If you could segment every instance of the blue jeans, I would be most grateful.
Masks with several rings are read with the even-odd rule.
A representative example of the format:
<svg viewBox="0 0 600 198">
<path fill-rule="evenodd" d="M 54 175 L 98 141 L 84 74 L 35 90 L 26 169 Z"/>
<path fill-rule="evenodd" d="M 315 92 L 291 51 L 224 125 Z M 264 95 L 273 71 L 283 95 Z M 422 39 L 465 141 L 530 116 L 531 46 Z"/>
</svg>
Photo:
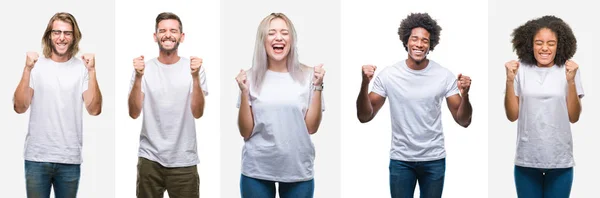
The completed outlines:
<svg viewBox="0 0 600 198">
<path fill-rule="evenodd" d="M 445 159 L 438 159 L 440 160 L 417 162 L 411 162 L 394 160 L 390 160 L 389 171 L 390 169 L 390 189 L 392 198 L 413 198 L 415 188 L 418 181 L 419 185 L 421 198 L 440 198 L 442 194 L 445 174 Z"/>
<path fill-rule="evenodd" d="M 27 198 L 50 198 L 51 187 L 53 186 L 54 192 L 56 198 L 76 198 L 80 175 L 80 164 L 66 164 L 29 161 L 25 160 L 25 170 L 26 186 Z"/>
<path fill-rule="evenodd" d="M 545 169 L 532 168 L 517 166 L 515 166 L 514 173 L 516 188 L 518 197 L 525 198 L 569 198 L 573 179 L 573 168 Z"/>
<path fill-rule="evenodd" d="M 241 175 L 240 188 L 242 198 L 275 198 L 276 193 L 275 186 L 276 181 L 272 181 L 257 179 Z M 283 182 L 279 182 L 279 198 L 312 198 L 314 194 L 314 178 L 308 181 L 288 183 Z"/>
</svg>

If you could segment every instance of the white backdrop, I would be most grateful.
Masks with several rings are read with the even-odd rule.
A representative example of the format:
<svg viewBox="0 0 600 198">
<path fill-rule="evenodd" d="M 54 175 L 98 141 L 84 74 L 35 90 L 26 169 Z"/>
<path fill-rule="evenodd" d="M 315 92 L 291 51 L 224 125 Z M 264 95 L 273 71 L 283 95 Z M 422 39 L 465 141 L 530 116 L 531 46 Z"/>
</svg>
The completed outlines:
<svg viewBox="0 0 600 198">
<path fill-rule="evenodd" d="M 144 0 L 133 0 L 129 1 L 118 1 L 116 5 L 116 52 L 115 74 L 116 128 L 116 184 L 117 197 L 134 197 L 136 188 L 137 156 L 143 114 L 136 120 L 131 119 L 128 115 L 127 101 L 130 81 L 133 70 L 132 59 L 144 54 L 146 60 L 157 57 L 159 52 L 158 44 L 154 42 L 153 37 L 156 16 L 162 12 L 173 12 L 181 18 L 183 26 L 183 31 L 186 35 L 184 42 L 179 47 L 179 55 L 184 57 L 197 56 L 203 59 L 203 66 L 206 72 L 209 95 L 205 98 L 206 104 L 203 116 L 196 121 L 198 148 L 200 163 L 198 167 L 200 178 L 200 191 L 201 197 L 220 197 L 219 192 L 220 179 L 219 175 L 220 149 L 219 122 L 220 86 L 219 31 L 219 1 L 215 0 L 202 1 L 182 0 L 172 1 Z M 105 42 L 113 42 L 109 40 Z"/>
<path fill-rule="evenodd" d="M 249 69 L 251 65 L 257 28 L 261 20 L 272 12 L 281 12 L 287 15 L 295 25 L 298 37 L 299 60 L 311 67 L 323 62 L 326 73 L 324 79 L 325 88 L 323 94 L 326 109 L 318 132 L 311 136 L 316 150 L 315 169 L 315 197 L 324 197 L 331 198 L 340 197 L 340 123 L 339 119 L 340 59 L 340 47 L 339 38 L 340 32 L 339 1 L 322 1 L 316 0 L 294 1 L 266 0 L 253 1 L 233 0 L 221 0 L 221 59 L 222 63 L 221 72 L 222 77 L 221 114 L 221 197 L 240 197 L 239 182 L 241 171 L 241 157 L 243 142 L 238 130 L 237 123 L 238 110 L 236 106 L 239 89 L 234 79 L 241 69 Z"/>
<path fill-rule="evenodd" d="M 83 110 L 83 160 L 78 196 L 83 197 L 114 197 L 115 190 L 114 183 L 115 173 L 114 148 L 114 48 L 114 1 L 98 1 L 86 0 L 82 1 L 68 0 L 48 1 L 36 0 L 34 1 L 13 1 L 10 6 L 0 6 L 0 12 L 9 18 L 5 21 L 6 29 L 0 32 L 0 36 L 4 39 L 5 47 L 1 50 L 4 63 L 4 70 L 0 75 L 2 83 L 0 87 L 0 111 L 3 118 L 0 122 L 5 128 L 0 143 L 3 158 L 0 173 L 4 179 L 0 182 L 3 197 L 26 197 L 25 189 L 24 164 L 23 152 L 25 136 L 28 128 L 29 112 L 19 115 L 14 112 L 12 104 L 13 93 L 22 75 L 26 51 L 37 51 L 42 57 L 41 39 L 51 17 L 58 12 L 69 12 L 75 16 L 83 36 L 80 45 L 79 57 L 84 53 L 96 53 L 96 66 L 98 83 L 103 96 L 103 104 L 102 113 L 96 117 L 89 116 L 86 110 Z"/>
<path fill-rule="evenodd" d="M 356 102 L 361 82 L 361 66 L 365 64 L 373 64 L 378 66 L 376 77 L 384 68 L 407 58 L 407 54 L 397 33 L 400 21 L 413 12 L 428 12 L 442 28 L 440 42 L 428 57 L 449 69 L 456 75 L 462 73 L 472 78 L 472 85 L 469 93 L 473 109 L 472 123 L 466 130 L 455 123 L 444 101 L 442 107 L 442 119 L 444 130 L 447 155 L 446 162 L 446 173 L 443 197 L 485 197 L 487 193 L 487 117 L 487 69 L 485 65 L 487 61 L 486 47 L 487 43 L 487 2 L 474 0 L 448 1 L 394 1 L 373 0 L 369 1 L 343 1 L 341 5 L 342 9 L 342 109 L 342 186 L 342 197 L 390 197 L 389 182 L 389 154 L 391 139 L 391 129 L 388 99 L 373 121 L 362 125 L 356 117 Z M 415 194 L 418 198 L 418 185 Z"/>
<path fill-rule="evenodd" d="M 588 1 L 576 0 L 567 2 L 555 0 L 543 1 L 491 0 L 489 8 L 489 57 L 488 61 L 489 69 L 489 148 L 489 197 L 516 197 L 516 193 L 514 181 L 514 159 L 516 150 L 517 122 L 511 123 L 506 118 L 503 105 L 506 76 L 504 66 L 506 62 L 517 59 L 516 53 L 512 51 L 511 36 L 512 31 L 529 20 L 546 15 L 554 15 L 561 18 L 570 25 L 578 41 L 578 49 L 573 59 L 580 67 L 582 83 L 586 95 L 582 100 L 583 109 L 579 121 L 571 126 L 573 138 L 575 166 L 572 193 L 572 197 L 589 197 L 597 194 L 596 190 L 589 185 L 600 176 L 596 170 L 600 163 L 597 159 L 597 141 L 600 137 L 593 125 L 594 115 L 600 108 L 595 101 L 598 101 L 598 94 L 594 86 L 600 83 L 593 75 L 600 71 L 595 64 L 597 36 L 600 32 L 600 27 L 594 24 L 589 15 L 598 11 Z"/>
</svg>

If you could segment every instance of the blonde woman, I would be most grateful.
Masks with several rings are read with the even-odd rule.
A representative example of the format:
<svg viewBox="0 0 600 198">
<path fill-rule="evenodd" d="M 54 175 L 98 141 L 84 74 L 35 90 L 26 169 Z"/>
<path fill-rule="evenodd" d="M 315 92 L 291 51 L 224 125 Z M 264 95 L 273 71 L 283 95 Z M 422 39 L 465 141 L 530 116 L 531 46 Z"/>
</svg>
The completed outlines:
<svg viewBox="0 0 600 198">
<path fill-rule="evenodd" d="M 313 197 L 314 188 L 313 171 L 315 152 L 310 135 L 316 133 L 319 127 L 324 108 L 322 97 L 324 70 L 321 65 L 312 68 L 302 65 L 298 60 L 297 47 L 297 38 L 293 24 L 288 17 L 281 13 L 272 13 L 262 20 L 258 28 L 252 68 L 247 72 L 242 69 L 236 78 L 241 93 L 238 104 L 239 112 L 238 121 L 239 131 L 245 142 L 242 154 L 242 171 L 240 187 L 242 197 L 276 197 L 275 183 L 279 183 L 279 197 Z"/>
</svg>

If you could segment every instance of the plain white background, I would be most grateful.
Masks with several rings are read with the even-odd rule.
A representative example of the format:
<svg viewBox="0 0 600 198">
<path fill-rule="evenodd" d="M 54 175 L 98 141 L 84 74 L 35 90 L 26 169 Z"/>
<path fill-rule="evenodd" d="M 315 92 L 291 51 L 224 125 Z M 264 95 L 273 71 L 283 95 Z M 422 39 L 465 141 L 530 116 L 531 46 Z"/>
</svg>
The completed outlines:
<svg viewBox="0 0 600 198">
<path fill-rule="evenodd" d="M 218 189 L 220 184 L 219 167 L 220 148 L 219 143 L 220 135 L 219 122 L 220 86 L 219 75 L 220 71 L 219 48 L 219 4 L 218 0 L 200 1 L 183 0 L 175 1 L 119 1 L 116 5 L 116 40 L 105 40 L 105 42 L 116 42 L 115 82 L 116 120 L 116 184 L 117 197 L 135 197 L 139 139 L 143 115 L 134 120 L 129 117 L 127 103 L 131 76 L 133 71 L 132 59 L 144 54 L 146 60 L 157 57 L 159 52 L 158 44 L 154 42 L 153 37 L 156 16 L 162 12 L 173 12 L 181 18 L 183 26 L 183 31 L 186 35 L 184 42 L 179 45 L 179 55 L 184 57 L 197 56 L 203 59 L 203 67 L 205 68 L 209 95 L 205 97 L 206 102 L 203 116 L 196 121 L 198 150 L 200 159 L 198 167 L 200 178 L 200 189 L 201 197 L 220 197 Z"/>
<path fill-rule="evenodd" d="M 5 14 L 8 20 L 4 21 L 5 29 L 0 32 L 6 46 L 2 49 L 3 71 L 0 75 L 3 83 L 0 87 L 0 111 L 3 118 L 0 125 L 4 127 L 3 136 L 0 140 L 0 150 L 2 150 L 2 168 L 0 172 L 4 179 L 0 181 L 3 197 L 26 197 L 25 188 L 23 151 L 25 138 L 28 129 L 29 111 L 24 114 L 17 115 L 12 108 L 12 100 L 14 91 L 21 78 L 27 51 L 36 51 L 42 56 L 41 38 L 51 17 L 57 12 L 69 12 L 75 16 L 83 36 L 80 45 L 79 57 L 84 53 L 96 53 L 96 66 L 98 83 L 103 96 L 103 105 L 102 112 L 98 117 L 89 116 L 84 109 L 83 114 L 83 162 L 81 166 L 81 175 L 78 196 L 83 197 L 114 197 L 114 175 L 115 171 L 114 150 L 114 82 L 113 78 L 114 72 L 114 30 L 114 1 L 74 1 L 69 0 L 49 1 L 19 1 L 11 2 L 11 6 L 0 6 L 0 12 Z"/>
<path fill-rule="evenodd" d="M 389 197 L 389 154 L 391 139 L 391 125 L 388 99 L 373 121 L 362 125 L 356 117 L 356 102 L 361 82 L 361 66 L 365 64 L 373 64 L 377 66 L 376 76 L 385 68 L 407 58 L 407 54 L 397 33 L 401 20 L 412 12 L 428 12 L 442 28 L 440 42 L 428 57 L 449 69 L 456 75 L 462 73 L 471 77 L 470 99 L 474 110 L 472 123 L 466 130 L 455 123 L 444 101 L 441 107 L 447 155 L 446 162 L 446 172 L 443 197 L 485 197 L 487 193 L 487 117 L 487 69 L 485 65 L 487 61 L 486 47 L 487 43 L 487 2 L 474 0 L 470 1 L 394 1 L 373 0 L 369 1 L 343 1 L 342 6 L 342 101 L 342 135 L 342 197 Z M 415 194 L 418 198 L 418 185 Z"/>
<path fill-rule="evenodd" d="M 302 63 L 313 66 L 323 62 L 326 73 L 324 80 L 325 88 L 323 94 L 326 109 L 318 132 L 311 136 L 316 150 L 315 168 L 315 197 L 326 197 L 331 198 L 340 197 L 340 154 L 339 89 L 340 75 L 339 71 L 340 51 L 339 35 L 340 35 L 339 2 L 311 0 L 307 1 L 285 1 L 267 0 L 253 1 L 231 0 L 221 0 L 221 60 L 222 64 L 221 71 L 222 88 L 221 103 L 221 131 L 222 135 L 221 148 L 221 197 L 240 197 L 239 182 L 241 171 L 241 156 L 243 144 L 243 140 L 238 131 L 237 122 L 238 110 L 236 106 L 239 90 L 235 78 L 241 69 L 249 69 L 252 64 L 252 58 L 257 28 L 261 20 L 272 12 L 282 12 L 290 18 L 295 27 L 298 37 L 299 58 Z"/>
<path fill-rule="evenodd" d="M 572 60 L 580 65 L 582 84 L 586 95 L 582 100 L 583 109 L 579 121 L 571 126 L 573 139 L 575 164 L 572 197 L 589 197 L 598 193 L 590 186 L 600 175 L 597 171 L 600 163 L 597 159 L 597 141 L 600 137 L 593 125 L 594 113 L 600 110 L 596 103 L 598 95 L 594 86 L 600 83 L 594 75 L 599 71 L 595 61 L 597 50 L 595 45 L 600 28 L 594 24 L 589 15 L 597 12 L 594 6 L 586 1 L 577 0 L 566 2 L 557 0 L 545 1 L 519 1 L 515 0 L 503 1 L 491 0 L 489 8 L 489 72 L 489 174 L 489 197 L 516 197 L 516 193 L 514 181 L 514 159 L 516 150 L 517 122 L 511 123 L 506 118 L 503 105 L 506 75 L 504 64 L 509 61 L 517 59 L 516 53 L 512 51 L 511 36 L 512 31 L 529 20 L 546 15 L 554 15 L 561 18 L 570 25 L 578 41 L 578 49 Z"/>
</svg>

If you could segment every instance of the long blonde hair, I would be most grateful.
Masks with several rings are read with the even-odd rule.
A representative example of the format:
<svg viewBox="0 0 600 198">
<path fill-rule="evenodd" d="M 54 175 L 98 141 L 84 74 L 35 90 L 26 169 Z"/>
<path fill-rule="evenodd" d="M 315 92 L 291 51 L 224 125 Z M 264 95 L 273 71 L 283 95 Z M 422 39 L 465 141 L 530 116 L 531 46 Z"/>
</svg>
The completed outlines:
<svg viewBox="0 0 600 198">
<path fill-rule="evenodd" d="M 297 46 L 297 35 L 293 24 L 289 18 L 282 13 L 272 13 L 261 21 L 257 31 L 254 53 L 253 62 L 250 74 L 251 81 L 253 82 L 253 87 L 256 93 L 260 93 L 265 75 L 268 68 L 268 59 L 264 43 L 267 36 L 270 23 L 273 19 L 279 18 L 285 21 L 289 29 L 289 32 L 291 36 L 291 44 L 290 51 L 287 56 L 287 68 L 289 73 L 295 81 L 303 83 L 305 82 L 305 77 L 302 72 L 301 65 L 298 59 Z"/>
<path fill-rule="evenodd" d="M 43 53 L 46 58 L 50 58 L 53 50 L 51 37 L 51 33 L 53 26 L 54 21 L 59 20 L 72 25 L 73 31 L 73 36 L 71 45 L 67 52 L 70 57 L 74 57 L 78 53 L 79 49 L 79 43 L 82 37 L 81 33 L 76 20 L 72 14 L 64 12 L 59 12 L 54 15 L 49 21 L 46 29 L 42 38 Z"/>
</svg>

